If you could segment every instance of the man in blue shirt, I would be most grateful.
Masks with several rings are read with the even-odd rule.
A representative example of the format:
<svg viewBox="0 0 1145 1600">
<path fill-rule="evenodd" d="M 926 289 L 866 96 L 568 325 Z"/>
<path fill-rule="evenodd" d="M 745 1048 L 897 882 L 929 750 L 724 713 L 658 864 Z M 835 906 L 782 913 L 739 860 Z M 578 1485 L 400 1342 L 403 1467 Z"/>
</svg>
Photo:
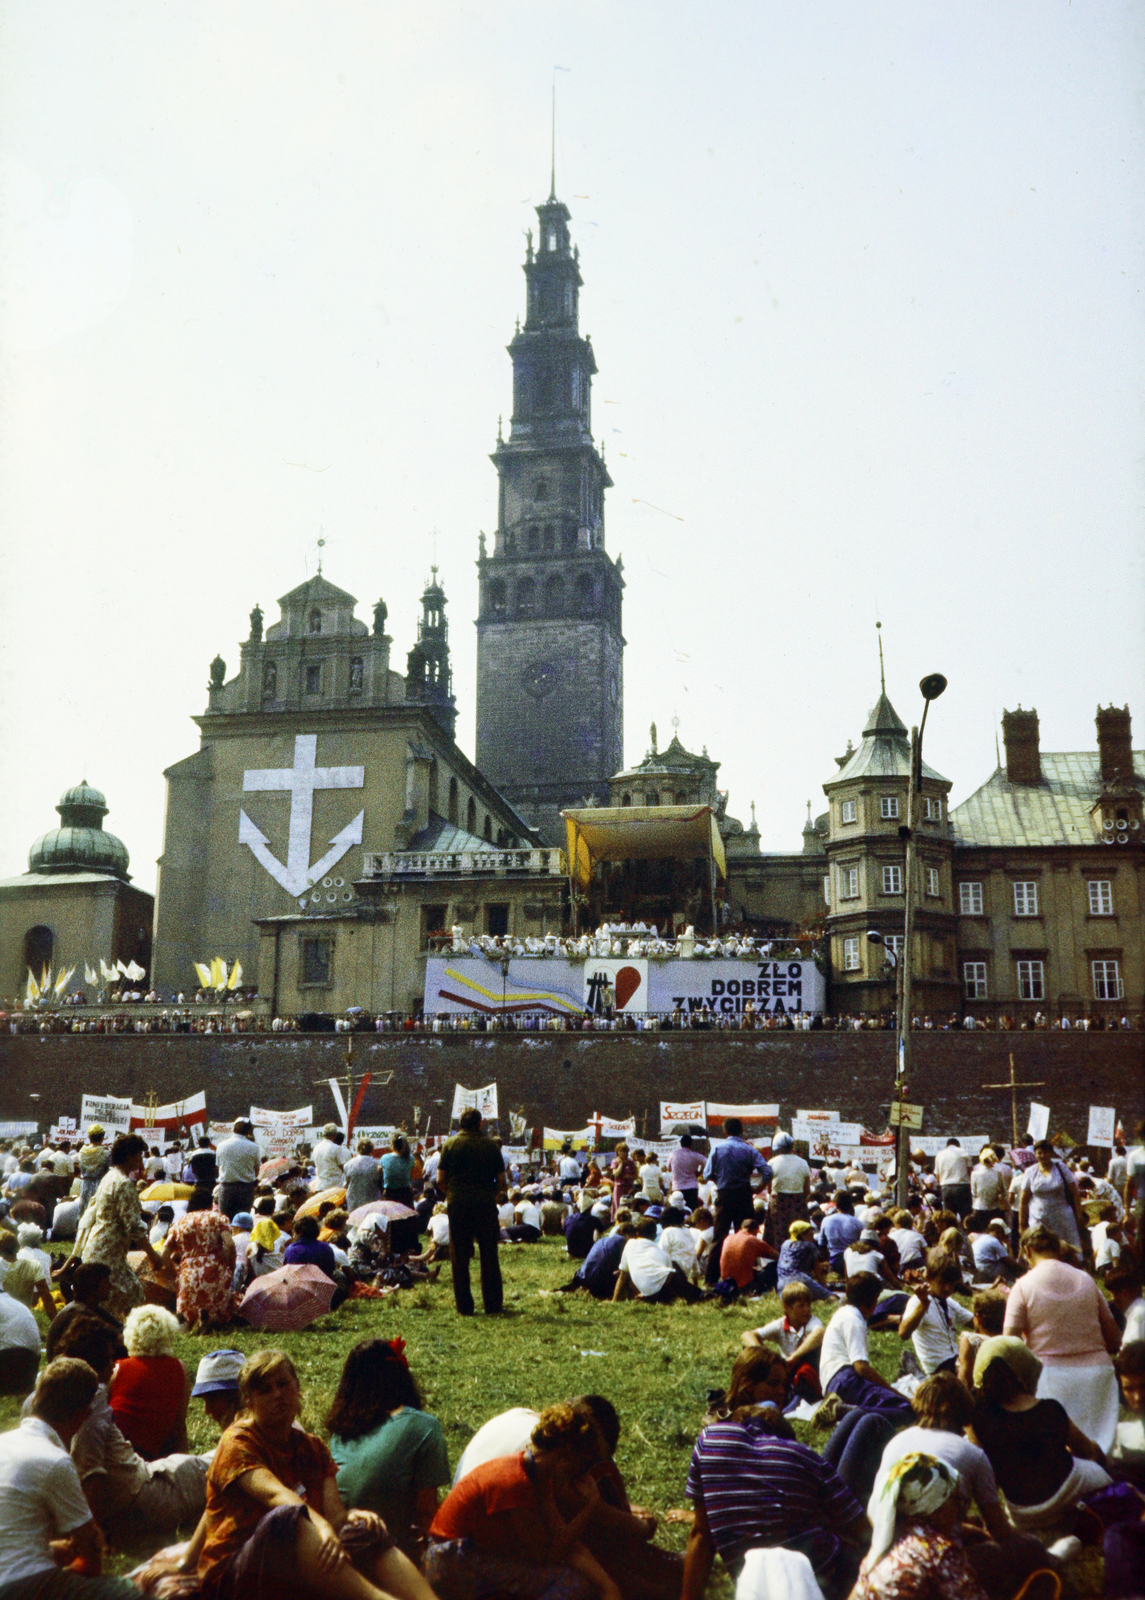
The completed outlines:
<svg viewBox="0 0 1145 1600">
<path fill-rule="evenodd" d="M 622 1224 L 618 1229 L 597 1240 L 570 1283 L 560 1286 L 559 1292 L 569 1292 L 579 1289 L 587 1289 L 596 1299 L 611 1300 L 614 1289 L 621 1256 L 629 1239 L 635 1237 L 635 1228 L 630 1224 Z"/>
<path fill-rule="evenodd" d="M 764 1188 L 772 1182 L 772 1169 L 757 1149 L 743 1138 L 742 1121 L 733 1117 L 724 1122 L 725 1140 L 712 1150 L 704 1169 L 704 1178 L 714 1181 L 717 1190 L 713 1213 L 713 1241 L 706 1271 L 707 1282 L 713 1286 L 719 1279 L 719 1264 L 723 1239 L 738 1227 L 741 1221 L 753 1213 L 754 1201 L 751 1180 L 753 1172 L 760 1172 Z"/>
</svg>

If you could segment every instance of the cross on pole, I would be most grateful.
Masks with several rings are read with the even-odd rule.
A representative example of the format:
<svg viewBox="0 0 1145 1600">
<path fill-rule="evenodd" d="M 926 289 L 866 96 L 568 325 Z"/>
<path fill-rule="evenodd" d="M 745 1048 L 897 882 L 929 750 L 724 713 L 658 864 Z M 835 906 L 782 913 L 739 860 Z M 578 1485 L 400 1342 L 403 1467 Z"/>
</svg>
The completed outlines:
<svg viewBox="0 0 1145 1600">
<path fill-rule="evenodd" d="M 345 1081 L 346 1089 L 345 1105 L 339 1103 L 339 1110 L 343 1113 L 347 1142 L 352 1134 L 366 1089 L 375 1076 L 371 1071 L 365 1072 L 361 1077 L 356 1094 L 354 1088 L 353 1059 L 353 1034 L 349 1033 L 344 1058 L 346 1068 L 344 1080 L 331 1076 L 314 1080 L 315 1084 L 328 1084 L 334 1094 L 336 1102 L 341 1102 L 341 1082 Z M 387 1086 L 393 1078 L 393 1069 L 376 1075 L 380 1086 Z"/>
<path fill-rule="evenodd" d="M 1011 1093 L 1012 1119 L 1012 1147 L 1017 1148 L 1018 1141 L 1017 1089 L 1025 1087 L 1045 1087 L 1046 1080 L 1019 1082 L 1015 1080 L 1015 1067 L 1013 1053 L 1009 1053 L 1010 1078 L 1008 1082 L 979 1085 L 983 1089 L 1009 1089 Z"/>
</svg>

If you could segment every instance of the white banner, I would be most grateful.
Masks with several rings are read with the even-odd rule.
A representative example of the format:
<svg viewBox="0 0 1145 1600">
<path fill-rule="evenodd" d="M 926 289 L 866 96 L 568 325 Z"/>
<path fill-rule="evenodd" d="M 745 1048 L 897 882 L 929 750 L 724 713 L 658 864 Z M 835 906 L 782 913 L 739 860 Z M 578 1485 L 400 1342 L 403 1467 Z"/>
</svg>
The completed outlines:
<svg viewBox="0 0 1145 1600">
<path fill-rule="evenodd" d="M 39 1124 L 35 1122 L 7 1121 L 9 1122 L 0 1122 L 0 1138 L 9 1139 L 21 1139 L 38 1133 Z"/>
<path fill-rule="evenodd" d="M 501 1148 L 503 1157 L 506 1162 L 525 1163 L 532 1153 L 529 1147 L 524 1145 L 503 1145 Z"/>
<path fill-rule="evenodd" d="M 679 1137 L 675 1137 L 656 1141 L 640 1140 L 637 1147 L 641 1149 L 648 1155 L 655 1153 L 659 1164 L 663 1166 L 674 1151 L 679 1148 Z M 670 1185 L 670 1181 L 665 1171 L 663 1186 L 666 1192 Z"/>
<path fill-rule="evenodd" d="M 360 1140 L 365 1139 L 377 1146 L 382 1145 L 388 1148 L 394 1135 L 401 1131 L 396 1125 L 377 1125 L 355 1124 L 352 1140 L 355 1149 Z"/>
<path fill-rule="evenodd" d="M 311 1106 L 281 1111 L 251 1106 L 249 1119 L 254 1127 L 275 1125 L 296 1128 L 301 1132 L 306 1130 L 311 1124 L 313 1119 L 313 1111 Z"/>
<path fill-rule="evenodd" d="M 939 1136 L 915 1134 L 909 1131 L 909 1147 L 912 1154 L 922 1154 L 932 1158 L 945 1149 L 950 1138 L 957 1138 L 962 1149 L 971 1159 L 976 1161 L 979 1151 L 989 1142 L 988 1136 L 972 1136 L 959 1133 L 953 1133 Z"/>
<path fill-rule="evenodd" d="M 233 1135 L 233 1126 L 230 1122 L 208 1121 L 206 1136 L 212 1145 L 216 1145 Z"/>
<path fill-rule="evenodd" d="M 149 1150 L 154 1147 L 158 1147 L 164 1153 L 169 1145 L 165 1129 L 157 1126 L 148 1127 L 144 1126 L 139 1126 L 132 1129 L 133 1133 L 144 1140 Z"/>
<path fill-rule="evenodd" d="M 130 1131 L 132 1103 L 129 1097 L 125 1098 L 84 1094 L 81 1101 L 81 1121 L 84 1131 L 93 1124 L 100 1124 L 108 1134 Z M 105 1140 L 106 1145 L 110 1146 L 110 1140 Z"/>
<path fill-rule="evenodd" d="M 495 1121 L 499 1119 L 497 1082 L 495 1082 L 482 1088 L 469 1090 L 456 1083 L 451 1116 L 451 1120 L 457 1122 L 465 1109 L 478 1108 L 484 1121 Z"/>
<path fill-rule="evenodd" d="M 1116 1122 L 1115 1108 L 1109 1107 L 1089 1106 L 1089 1122 L 1086 1143 L 1093 1147 L 1112 1149 L 1114 1144 L 1114 1137 Z"/>
<path fill-rule="evenodd" d="M 598 1136 L 602 1138 L 631 1139 L 636 1135 L 636 1123 L 635 1114 L 626 1120 L 611 1119 L 595 1112 L 589 1123 L 590 1127 L 598 1130 Z"/>
<path fill-rule="evenodd" d="M 837 1122 L 841 1119 L 838 1110 L 816 1110 L 796 1109 L 795 1116 L 801 1120 L 818 1122 Z"/>
<path fill-rule="evenodd" d="M 678 1125 L 695 1126 L 702 1130 L 707 1127 L 707 1116 L 706 1101 L 701 1100 L 692 1102 L 660 1102 L 660 1122 L 662 1135 Z"/>
<path fill-rule="evenodd" d="M 1042 1140 L 1048 1137 L 1050 1111 L 1049 1107 L 1036 1102 L 1031 1102 L 1027 1133 L 1036 1140 Z"/>
<path fill-rule="evenodd" d="M 75 1127 L 68 1127 L 60 1124 L 50 1127 L 47 1137 L 50 1143 L 57 1144 L 62 1142 L 73 1143 L 77 1137 Z"/>
<path fill-rule="evenodd" d="M 738 1118 L 744 1125 L 745 1129 L 763 1126 L 775 1127 L 778 1122 L 779 1108 L 778 1104 L 736 1105 L 708 1102 L 706 1106 L 708 1127 L 722 1130 L 722 1123 L 729 1118 Z"/>
<path fill-rule="evenodd" d="M 798 1116 L 792 1119 L 791 1133 L 792 1139 L 808 1141 L 814 1151 L 822 1140 L 831 1145 L 860 1143 L 863 1130 L 862 1125 L 851 1123 L 813 1121 Z"/>
</svg>

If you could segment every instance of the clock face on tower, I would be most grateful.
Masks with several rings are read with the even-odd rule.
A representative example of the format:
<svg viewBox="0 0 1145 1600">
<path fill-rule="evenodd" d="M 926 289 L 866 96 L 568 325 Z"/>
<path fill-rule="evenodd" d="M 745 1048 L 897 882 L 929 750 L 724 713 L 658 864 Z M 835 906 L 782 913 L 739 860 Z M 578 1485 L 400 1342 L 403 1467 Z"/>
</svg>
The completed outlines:
<svg viewBox="0 0 1145 1600">
<path fill-rule="evenodd" d="M 556 685 L 556 670 L 550 662 L 536 661 L 526 667 L 522 675 L 522 683 L 526 693 L 536 700 L 542 700 Z"/>
</svg>

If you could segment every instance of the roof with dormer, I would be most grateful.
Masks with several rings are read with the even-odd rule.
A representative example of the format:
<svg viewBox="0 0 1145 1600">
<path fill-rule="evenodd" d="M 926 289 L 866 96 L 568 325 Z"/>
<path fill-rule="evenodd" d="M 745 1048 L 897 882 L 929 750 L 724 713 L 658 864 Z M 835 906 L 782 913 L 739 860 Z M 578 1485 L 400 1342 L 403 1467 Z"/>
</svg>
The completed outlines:
<svg viewBox="0 0 1145 1600">
<path fill-rule="evenodd" d="M 610 782 L 636 776 L 665 773 L 714 773 L 721 764 L 710 758 L 705 750 L 700 756 L 686 750 L 675 733 L 669 745 L 664 751 L 651 750 L 638 766 L 614 774 Z"/>
<path fill-rule="evenodd" d="M 825 791 L 829 791 L 846 782 L 860 778 L 899 778 L 910 780 L 910 742 L 907 730 L 884 691 L 880 695 L 867 720 L 860 745 L 843 765 L 837 775 L 823 785 Z M 950 784 L 946 778 L 922 762 L 922 776 L 939 783 Z"/>
<path fill-rule="evenodd" d="M 1098 844 L 1090 813 L 1103 792 L 1109 793 L 1111 786 L 1102 784 L 1098 752 L 1040 753 L 1041 779 L 1035 783 L 1012 783 L 1001 766 L 974 794 L 949 812 L 955 845 L 1027 846 L 1094 845 Z M 1145 786 L 1145 752 L 1134 752 L 1134 775 L 1138 789 Z"/>
</svg>

